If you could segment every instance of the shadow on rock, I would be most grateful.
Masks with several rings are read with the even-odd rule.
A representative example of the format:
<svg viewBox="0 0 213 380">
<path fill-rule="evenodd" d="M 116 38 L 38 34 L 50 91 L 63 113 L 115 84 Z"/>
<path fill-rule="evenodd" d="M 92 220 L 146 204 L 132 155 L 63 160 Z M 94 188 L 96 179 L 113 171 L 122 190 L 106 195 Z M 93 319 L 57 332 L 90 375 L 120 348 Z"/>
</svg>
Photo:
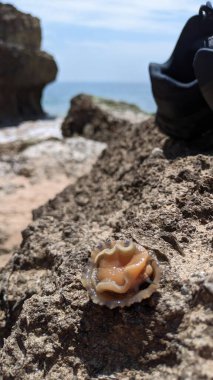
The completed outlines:
<svg viewBox="0 0 213 380">
<path fill-rule="evenodd" d="M 143 370 L 145 373 L 151 367 L 161 364 L 169 363 L 170 366 L 177 364 L 177 359 L 175 349 L 167 346 L 166 335 L 169 332 L 175 332 L 182 320 L 182 315 L 170 315 L 166 318 L 156 309 L 159 302 L 159 297 L 156 293 L 151 299 L 146 301 L 141 304 L 136 304 L 128 308 L 111 310 L 105 307 L 101 307 L 90 302 L 84 308 L 77 339 L 78 344 L 75 350 L 77 355 L 85 365 L 88 372 L 89 376 L 101 375 L 108 375 L 128 369 Z"/>
<path fill-rule="evenodd" d="M 188 142 L 183 140 L 178 140 L 168 138 L 165 142 L 163 147 L 163 151 L 166 158 L 169 159 L 175 159 L 179 157 L 194 156 L 200 154 L 205 153 L 205 155 L 212 155 L 213 153 L 213 131 L 212 133 L 204 136 L 192 142 Z"/>
</svg>

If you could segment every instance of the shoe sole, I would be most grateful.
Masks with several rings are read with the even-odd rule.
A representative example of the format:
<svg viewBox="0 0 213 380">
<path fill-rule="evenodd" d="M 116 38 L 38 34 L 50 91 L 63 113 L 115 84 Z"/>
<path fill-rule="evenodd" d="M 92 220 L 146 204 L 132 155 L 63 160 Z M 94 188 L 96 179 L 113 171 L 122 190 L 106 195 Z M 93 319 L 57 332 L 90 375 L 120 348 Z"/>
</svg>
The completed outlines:
<svg viewBox="0 0 213 380">
<path fill-rule="evenodd" d="M 186 117 L 173 119 L 168 119 L 163 115 L 157 112 L 156 117 L 156 123 L 160 130 L 168 135 L 173 138 L 181 139 L 185 140 L 192 141 L 200 136 L 201 136 L 211 129 L 210 127 L 213 123 L 213 114 L 211 110 L 206 108 L 198 111 L 198 112 Z"/>
</svg>

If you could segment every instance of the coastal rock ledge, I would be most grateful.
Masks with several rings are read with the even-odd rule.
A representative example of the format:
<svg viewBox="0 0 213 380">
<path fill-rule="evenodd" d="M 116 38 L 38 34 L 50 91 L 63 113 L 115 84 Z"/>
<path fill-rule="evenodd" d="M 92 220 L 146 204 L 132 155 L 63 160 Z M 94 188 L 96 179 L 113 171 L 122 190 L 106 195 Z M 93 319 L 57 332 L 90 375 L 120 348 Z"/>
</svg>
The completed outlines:
<svg viewBox="0 0 213 380">
<path fill-rule="evenodd" d="M 52 56 L 40 50 L 41 42 L 41 29 L 39 19 L 30 15 L 21 12 L 11 5 L 0 3 L 0 54 L 1 58 L 0 65 L 0 126 L 8 125 L 17 123 L 23 120 L 32 119 L 44 116 L 44 112 L 41 105 L 41 97 L 44 86 L 55 79 L 57 72 L 57 66 Z"/>
<path fill-rule="evenodd" d="M 171 141 L 157 129 L 152 118 L 140 123 L 118 123 L 115 128 L 110 124 L 104 124 L 113 131 L 105 149 L 88 174 L 83 176 L 46 204 L 33 211 L 34 222 L 22 233 L 23 239 L 20 247 L 0 273 L 0 378 L 7 380 L 57 380 L 61 379 L 92 380 L 212 380 L 213 354 L 213 302 L 212 246 L 213 212 L 213 180 L 212 175 L 213 161 L 212 150 L 207 153 L 190 149 L 185 143 Z M 162 272 L 161 282 L 157 292 L 150 298 L 128 308 L 111 310 L 92 303 L 81 283 L 81 278 L 90 253 L 95 245 L 106 238 L 129 239 L 144 246 L 159 264 Z M 70 122 L 76 122 L 81 112 L 77 106 L 77 117 L 72 110 Z M 93 122 L 98 119 L 90 118 L 91 131 Z"/>
</svg>

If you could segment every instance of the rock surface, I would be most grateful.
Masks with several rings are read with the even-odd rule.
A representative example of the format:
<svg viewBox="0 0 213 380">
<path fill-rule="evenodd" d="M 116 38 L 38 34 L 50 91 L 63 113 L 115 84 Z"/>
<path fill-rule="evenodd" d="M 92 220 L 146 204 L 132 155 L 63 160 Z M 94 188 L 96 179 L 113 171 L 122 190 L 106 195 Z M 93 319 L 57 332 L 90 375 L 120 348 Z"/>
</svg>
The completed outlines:
<svg viewBox="0 0 213 380">
<path fill-rule="evenodd" d="M 62 125 L 62 133 L 64 137 L 70 137 L 74 135 L 83 135 L 84 137 L 93 139 L 104 142 L 108 142 L 112 136 L 116 137 L 117 131 L 119 132 L 131 123 L 136 123 L 141 122 L 147 119 L 148 115 L 141 111 L 137 106 L 128 104 L 124 102 L 118 102 L 84 94 L 80 94 L 72 99 L 69 111 Z"/>
<path fill-rule="evenodd" d="M 5 253 L 10 253 L 12 249 L 17 248 L 21 241 L 21 232 L 32 221 L 32 210 L 40 206 L 65 188 L 68 184 L 73 183 L 81 176 L 89 172 L 92 166 L 106 145 L 80 137 L 63 139 L 60 131 L 61 119 L 49 120 L 25 122 L 21 126 L 4 128 L 0 132 L 0 207 L 1 211 L 0 216 L 0 267 L 4 265 L 6 257 Z"/>
<path fill-rule="evenodd" d="M 52 56 L 40 50 L 41 40 L 41 29 L 39 19 L 30 15 L 21 12 L 11 5 L 0 3 L 0 54 L 1 58 L 0 65 L 0 126 L 9 124 L 23 120 L 37 118 L 45 115 L 41 105 L 41 97 L 44 86 L 55 79 L 57 72 L 57 66 Z"/>
<path fill-rule="evenodd" d="M 6 337 L 1 353 L 0 368 L 4 380 L 19 379 L 90 379 L 197 380 L 212 379 L 213 323 L 212 303 L 213 297 L 212 254 L 212 191 L 213 187 L 212 170 L 212 152 L 204 153 L 196 152 L 180 142 L 176 143 L 166 139 L 156 128 L 152 119 L 137 125 L 121 125 L 116 130 L 116 139 L 112 134 L 108 146 L 94 166 L 90 174 L 79 179 L 76 184 L 68 187 L 52 201 L 34 211 L 34 221 L 23 233 L 23 239 L 20 249 L 15 252 L 11 261 L 1 273 L 0 306 L 0 317 L 1 337 Z M 81 275 L 91 249 L 98 241 L 109 237 L 120 238 L 130 238 L 146 247 L 159 262 L 162 269 L 161 287 L 150 299 L 129 308 L 112 310 L 92 304 L 81 284 Z"/>
</svg>

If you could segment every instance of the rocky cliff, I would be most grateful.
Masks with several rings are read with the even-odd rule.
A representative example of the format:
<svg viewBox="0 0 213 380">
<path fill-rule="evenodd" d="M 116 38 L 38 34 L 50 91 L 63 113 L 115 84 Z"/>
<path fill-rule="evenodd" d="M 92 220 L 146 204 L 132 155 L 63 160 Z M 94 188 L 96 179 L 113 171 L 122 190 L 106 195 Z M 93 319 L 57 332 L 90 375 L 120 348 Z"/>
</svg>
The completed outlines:
<svg viewBox="0 0 213 380">
<path fill-rule="evenodd" d="M 52 56 L 40 50 L 41 42 L 41 29 L 39 19 L 30 15 L 21 12 L 11 5 L 0 3 L 0 101 L 0 125 L 14 124 L 22 120 L 38 118 L 44 115 L 41 103 L 42 93 L 44 86 L 55 79 L 57 72 L 57 66 Z"/>
<path fill-rule="evenodd" d="M 213 352 L 212 329 L 213 322 L 212 311 L 213 287 L 212 264 L 212 192 L 213 188 L 212 171 L 212 151 L 204 152 L 191 148 L 183 143 L 169 140 L 157 130 L 152 118 L 139 124 L 126 124 L 117 128 L 116 137 L 112 135 L 105 150 L 89 175 L 83 177 L 41 208 L 34 211 L 34 221 L 23 233 L 23 239 L 20 249 L 14 253 L 12 260 L 1 273 L 0 292 L 0 322 L 2 345 L 0 371 L 4 380 L 24 379 L 101 379 L 172 380 L 189 379 L 197 380 L 212 379 Z M 97 242 L 108 237 L 127 238 L 145 246 L 158 261 L 163 272 L 159 290 L 150 299 L 127 308 L 110 310 L 92 303 L 80 281 L 83 269 L 87 262 L 89 253 Z"/>
</svg>

